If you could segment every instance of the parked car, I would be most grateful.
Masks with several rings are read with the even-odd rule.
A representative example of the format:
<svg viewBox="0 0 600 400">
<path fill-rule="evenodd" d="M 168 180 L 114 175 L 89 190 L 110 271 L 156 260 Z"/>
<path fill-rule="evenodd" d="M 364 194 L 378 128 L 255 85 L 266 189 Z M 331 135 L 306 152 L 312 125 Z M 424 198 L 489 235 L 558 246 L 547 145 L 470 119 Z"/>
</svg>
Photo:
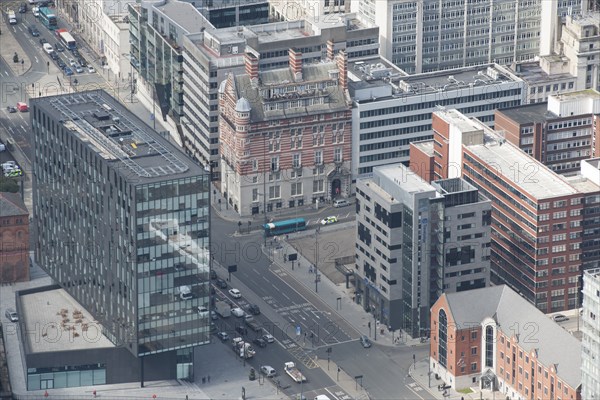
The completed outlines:
<svg viewBox="0 0 600 400">
<path fill-rule="evenodd" d="M 325 218 L 324 218 L 319 222 L 323 225 L 327 225 L 332 224 L 338 222 L 338 218 L 335 216 L 330 216 Z"/>
<path fill-rule="evenodd" d="M 274 337 L 270 334 L 264 334 L 262 337 L 262 339 L 266 341 L 268 343 L 273 343 L 274 341 Z"/>
<path fill-rule="evenodd" d="M 16 107 L 19 112 L 27 112 L 29 111 L 28 106 L 26 103 L 22 102 L 17 102 Z"/>
<path fill-rule="evenodd" d="M 274 368 L 268 365 L 263 365 L 265 366 L 260 366 L 260 372 L 266 376 L 270 378 L 276 376 L 276 372 Z"/>
<path fill-rule="evenodd" d="M 218 318 L 218 316 L 214 310 L 211 310 L 210 312 L 210 316 L 212 320 L 217 320 Z"/>
<path fill-rule="evenodd" d="M 83 67 L 86 67 L 87 65 L 86 61 L 82 58 L 81 57 L 77 57 L 77 63 Z"/>
<path fill-rule="evenodd" d="M 35 6 L 37 7 L 32 7 L 32 13 L 34 16 L 35 17 L 39 17 L 39 7 Z"/>
<path fill-rule="evenodd" d="M 44 43 L 42 47 L 43 47 L 43 50 L 48 54 L 50 54 L 55 51 L 50 43 Z"/>
<path fill-rule="evenodd" d="M 51 52 L 50 54 L 49 52 L 49 56 L 52 60 L 56 60 L 60 57 L 54 52 Z"/>
<path fill-rule="evenodd" d="M 27 4 L 25 3 L 20 3 L 19 8 L 19 13 L 26 13 L 28 9 Z"/>
<path fill-rule="evenodd" d="M 227 283 L 224 279 L 218 278 L 217 277 L 215 284 L 216 282 L 217 287 L 221 288 L 222 289 L 226 289 L 228 287 Z"/>
<path fill-rule="evenodd" d="M 74 73 L 72 69 L 70 67 L 66 66 L 64 68 L 64 72 L 66 76 L 72 76 Z"/>
<path fill-rule="evenodd" d="M 249 322 L 254 321 L 254 317 L 253 316 L 249 314 L 245 314 L 244 318 L 245 322 Z"/>
<path fill-rule="evenodd" d="M 7 106 L 6 108 L 7 112 L 12 113 L 16 113 L 17 111 L 17 109 L 15 107 L 11 106 Z"/>
<path fill-rule="evenodd" d="M 562 322 L 567 321 L 570 319 L 564 315 L 560 314 L 557 314 L 552 317 L 555 322 Z"/>
<path fill-rule="evenodd" d="M 247 335 L 248 333 L 248 331 L 246 327 L 242 326 L 237 326 L 235 329 L 235 331 L 241 335 Z"/>
<path fill-rule="evenodd" d="M 260 338 L 257 338 L 253 340 L 253 343 L 257 345 L 257 346 L 261 348 L 265 348 L 267 345 L 267 344 L 264 340 Z"/>
<path fill-rule="evenodd" d="M 66 66 L 66 65 L 62 59 L 59 58 L 55 60 L 57 64 L 57 65 L 60 69 L 64 69 Z"/>
<path fill-rule="evenodd" d="M 40 40 L 39 38 L 39 42 L 42 46 L 46 43 L 48 43 L 48 42 L 45 38 L 41 38 Z"/>
<path fill-rule="evenodd" d="M 248 312 L 253 315 L 260 315 L 261 312 L 259 306 L 255 304 L 250 304 L 248 308 Z"/>
<path fill-rule="evenodd" d="M 367 338 L 369 337 L 363 335 L 362 337 L 361 335 L 360 341 L 361 345 L 365 348 L 370 348 L 372 345 L 371 341 Z"/>
<path fill-rule="evenodd" d="M 236 317 L 240 318 L 244 316 L 245 315 L 244 311 L 240 308 L 238 307 L 236 307 L 231 309 L 231 314 L 235 316 Z"/>
<path fill-rule="evenodd" d="M 10 320 L 12 322 L 18 322 L 19 320 L 18 315 L 15 311 L 11 309 L 7 309 L 5 313 L 6 318 Z"/>
<path fill-rule="evenodd" d="M 234 298 L 238 299 L 242 297 L 241 294 L 241 293 L 238 289 L 234 288 L 233 288 L 229 290 L 229 294 Z"/>
<path fill-rule="evenodd" d="M 222 342 L 229 340 L 229 335 L 225 332 L 219 332 L 218 334 L 217 332 L 217 336 Z"/>
<path fill-rule="evenodd" d="M 93 67 L 90 65 L 89 64 L 87 69 L 88 73 L 94 73 L 96 72 L 94 68 L 95 67 Z"/>
<path fill-rule="evenodd" d="M 84 71 L 81 65 L 77 64 L 74 67 L 76 72 L 79 73 L 83 73 Z"/>
<path fill-rule="evenodd" d="M 58 42 L 56 42 L 54 47 L 56 51 L 61 52 L 62 52 L 66 49 Z"/>
</svg>

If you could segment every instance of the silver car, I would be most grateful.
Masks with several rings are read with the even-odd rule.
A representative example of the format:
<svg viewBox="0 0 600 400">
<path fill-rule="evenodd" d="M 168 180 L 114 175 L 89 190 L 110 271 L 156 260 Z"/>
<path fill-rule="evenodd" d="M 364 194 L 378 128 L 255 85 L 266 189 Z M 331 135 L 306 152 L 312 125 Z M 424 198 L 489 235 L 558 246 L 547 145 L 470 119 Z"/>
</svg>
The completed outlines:
<svg viewBox="0 0 600 400">
<path fill-rule="evenodd" d="M 7 309 L 5 313 L 6 318 L 12 322 L 18 322 L 19 320 L 18 315 L 15 311 L 11 309 Z"/>
</svg>

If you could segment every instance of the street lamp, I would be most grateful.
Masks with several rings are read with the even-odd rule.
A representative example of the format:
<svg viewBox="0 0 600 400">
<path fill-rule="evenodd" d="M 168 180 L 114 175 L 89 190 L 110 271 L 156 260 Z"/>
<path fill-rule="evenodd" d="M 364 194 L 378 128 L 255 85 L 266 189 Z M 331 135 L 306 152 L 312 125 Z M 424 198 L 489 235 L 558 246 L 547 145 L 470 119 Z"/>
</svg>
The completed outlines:
<svg viewBox="0 0 600 400">
<path fill-rule="evenodd" d="M 319 277 L 320 275 L 318 271 L 318 234 L 320 231 L 320 227 L 317 227 L 315 231 L 315 292 L 318 293 L 318 287 Z"/>
</svg>

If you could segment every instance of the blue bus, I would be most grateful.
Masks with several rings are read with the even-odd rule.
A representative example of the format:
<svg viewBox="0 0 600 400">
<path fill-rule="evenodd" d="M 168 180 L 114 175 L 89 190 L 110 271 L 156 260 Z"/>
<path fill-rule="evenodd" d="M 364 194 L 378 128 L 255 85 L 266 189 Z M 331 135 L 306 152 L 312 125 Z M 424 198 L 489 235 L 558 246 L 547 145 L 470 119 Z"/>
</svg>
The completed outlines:
<svg viewBox="0 0 600 400">
<path fill-rule="evenodd" d="M 306 230 L 306 221 L 302 218 L 296 218 L 277 222 L 264 224 L 263 226 L 266 236 L 275 236 L 299 231 Z"/>
<path fill-rule="evenodd" d="M 39 12 L 39 19 L 45 27 L 49 29 L 50 30 L 56 30 L 58 27 L 57 23 L 57 19 L 54 13 L 50 8 L 46 7 L 40 7 Z"/>
</svg>

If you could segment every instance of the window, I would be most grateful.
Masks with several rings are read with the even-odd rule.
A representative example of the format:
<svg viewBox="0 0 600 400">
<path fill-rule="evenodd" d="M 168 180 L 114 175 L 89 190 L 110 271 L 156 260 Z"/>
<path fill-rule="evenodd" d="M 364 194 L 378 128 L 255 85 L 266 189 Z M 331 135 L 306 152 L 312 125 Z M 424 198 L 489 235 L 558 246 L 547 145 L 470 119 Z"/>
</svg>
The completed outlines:
<svg viewBox="0 0 600 400">
<path fill-rule="evenodd" d="M 438 320 L 439 318 L 438 337 L 439 337 L 438 344 L 438 355 L 439 353 L 438 362 L 442 367 L 447 368 L 447 317 L 444 309 L 440 309 Z"/>
<path fill-rule="evenodd" d="M 477 338 L 477 331 L 472 331 L 471 334 L 471 340 L 476 340 Z"/>
<path fill-rule="evenodd" d="M 302 195 L 302 182 L 297 182 L 299 183 L 292 183 L 291 186 L 291 195 L 293 196 Z"/>
<path fill-rule="evenodd" d="M 323 154 L 322 150 L 318 150 L 314 152 L 314 161 L 315 165 L 321 165 L 323 161 Z"/>
<path fill-rule="evenodd" d="M 494 344 L 494 332 L 493 327 L 488 325 L 486 328 L 485 352 L 485 367 L 493 367 Z"/>
<path fill-rule="evenodd" d="M 270 186 L 269 189 L 269 199 L 277 199 L 281 197 L 280 188 L 279 184 L 275 186 Z"/>
<path fill-rule="evenodd" d="M 292 167 L 295 168 L 296 168 L 300 167 L 301 163 L 301 153 L 294 153 L 292 156 Z"/>
<path fill-rule="evenodd" d="M 334 162 L 341 162 L 343 161 L 342 156 L 342 148 L 335 148 L 334 151 Z"/>
<path fill-rule="evenodd" d="M 271 171 L 278 171 L 279 169 L 279 157 L 276 156 L 271 158 Z"/>
<path fill-rule="evenodd" d="M 324 190 L 324 180 L 322 179 L 318 180 L 313 181 L 313 193 L 323 192 Z"/>
<path fill-rule="evenodd" d="M 258 189 L 254 188 L 253 190 L 252 188 L 252 200 L 253 202 L 258 201 L 258 195 L 259 197 Z"/>
<path fill-rule="evenodd" d="M 477 364 L 478 363 L 475 362 L 471 363 L 471 371 L 477 371 Z"/>
<path fill-rule="evenodd" d="M 472 347 L 471 350 L 471 355 L 477 355 L 477 347 Z"/>
<path fill-rule="evenodd" d="M 258 171 L 258 161 L 257 159 L 253 159 L 252 162 L 252 170 L 254 171 Z"/>
</svg>

